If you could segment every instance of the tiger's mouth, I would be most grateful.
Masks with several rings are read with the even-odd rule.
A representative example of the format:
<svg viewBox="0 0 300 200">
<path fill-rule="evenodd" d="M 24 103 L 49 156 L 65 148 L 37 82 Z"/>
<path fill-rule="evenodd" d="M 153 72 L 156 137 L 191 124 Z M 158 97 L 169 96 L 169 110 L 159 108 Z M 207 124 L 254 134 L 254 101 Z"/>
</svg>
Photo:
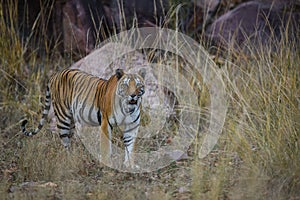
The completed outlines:
<svg viewBox="0 0 300 200">
<path fill-rule="evenodd" d="M 136 105 L 137 104 L 137 100 L 131 99 L 128 103 L 131 105 Z"/>
</svg>

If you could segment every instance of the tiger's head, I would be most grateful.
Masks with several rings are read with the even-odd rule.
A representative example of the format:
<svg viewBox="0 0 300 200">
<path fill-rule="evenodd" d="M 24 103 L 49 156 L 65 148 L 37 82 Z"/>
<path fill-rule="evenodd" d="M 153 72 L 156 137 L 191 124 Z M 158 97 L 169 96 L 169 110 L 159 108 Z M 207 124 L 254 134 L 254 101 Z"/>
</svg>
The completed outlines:
<svg viewBox="0 0 300 200">
<path fill-rule="evenodd" d="M 142 96 L 145 92 L 145 87 L 144 82 L 145 72 L 144 70 L 140 70 L 138 74 L 125 74 L 122 69 L 117 69 L 116 71 L 116 75 L 118 79 L 118 83 L 116 91 L 116 93 L 120 100 L 121 107 L 126 114 L 131 114 L 137 110 L 140 106 L 142 100 L 141 98 Z"/>
</svg>

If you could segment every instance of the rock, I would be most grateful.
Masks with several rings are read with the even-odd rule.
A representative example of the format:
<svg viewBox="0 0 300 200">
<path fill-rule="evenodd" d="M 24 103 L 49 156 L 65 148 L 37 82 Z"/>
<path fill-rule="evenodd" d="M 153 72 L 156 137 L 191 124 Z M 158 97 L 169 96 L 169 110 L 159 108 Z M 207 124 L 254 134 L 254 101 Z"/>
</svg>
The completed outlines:
<svg viewBox="0 0 300 200">
<path fill-rule="evenodd" d="M 58 37 L 59 33 L 62 33 L 63 47 L 64 52 L 76 52 L 84 55 L 89 53 L 94 48 L 97 39 L 102 40 L 103 38 L 101 33 L 105 32 L 105 26 L 101 26 L 101 24 L 106 24 L 105 17 L 105 11 L 101 1 L 96 1 L 88 0 L 90 1 L 76 0 L 70 0 L 62 2 L 57 0 L 55 4 L 56 7 L 55 16 L 57 24 L 55 24 L 56 37 Z"/>
<path fill-rule="evenodd" d="M 194 6 L 188 11 L 193 15 L 189 18 L 188 18 L 186 23 L 184 32 L 188 32 L 192 34 L 192 35 L 196 33 L 196 32 L 200 32 L 201 33 L 203 28 L 208 24 L 211 23 L 212 19 L 216 13 L 220 5 L 221 1 L 222 0 L 191 0 L 194 4 Z"/>
<path fill-rule="evenodd" d="M 251 1 L 249 2 L 243 3 L 238 6 L 237 7 L 221 16 L 217 19 L 207 28 L 206 33 L 207 39 L 212 41 L 213 45 L 225 47 L 232 43 L 236 49 L 241 48 L 250 43 L 258 45 L 259 44 L 265 45 L 272 41 L 275 39 L 281 39 L 285 30 L 289 30 L 289 39 L 298 39 L 299 37 L 300 21 L 300 11 L 296 9 L 299 5 L 291 3 L 293 1 L 277 1 L 277 3 L 273 4 L 268 1 Z"/>
<path fill-rule="evenodd" d="M 169 2 L 166 0 L 153 1 L 145 0 L 113 0 L 112 6 L 113 18 L 116 24 L 117 30 L 125 30 L 132 27 L 133 20 L 137 20 L 139 26 L 152 26 L 159 25 L 163 24 L 164 18 L 165 18 L 169 8 Z M 138 19 L 133 19 L 136 17 Z"/>
<path fill-rule="evenodd" d="M 128 47 L 118 43 L 113 43 L 111 42 L 106 44 L 100 48 L 95 50 L 85 57 L 78 61 L 69 68 L 79 69 L 88 73 L 104 78 L 109 78 L 113 74 L 116 68 L 131 69 L 138 69 L 141 67 L 147 67 L 149 64 L 142 54 L 136 51 L 133 51 Z M 123 52 L 129 52 L 126 54 Z M 120 55 L 124 54 L 124 56 Z"/>
<path fill-rule="evenodd" d="M 208 12 L 216 9 L 220 3 L 220 0 L 194 0 L 194 1 L 196 5 L 197 6 L 202 8 Z"/>
</svg>

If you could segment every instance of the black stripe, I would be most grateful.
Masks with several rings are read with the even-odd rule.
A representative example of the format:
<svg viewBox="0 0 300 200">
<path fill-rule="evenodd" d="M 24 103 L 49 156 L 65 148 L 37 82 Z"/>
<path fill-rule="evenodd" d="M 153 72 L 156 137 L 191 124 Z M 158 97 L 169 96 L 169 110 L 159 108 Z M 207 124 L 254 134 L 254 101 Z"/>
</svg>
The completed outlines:
<svg viewBox="0 0 300 200">
<path fill-rule="evenodd" d="M 66 137 L 70 137 L 70 135 L 68 134 L 62 134 L 58 137 L 62 138 Z"/>
<path fill-rule="evenodd" d="M 124 140 L 123 139 L 124 143 L 127 143 L 133 140 L 132 138 Z"/>
<path fill-rule="evenodd" d="M 57 124 L 57 128 L 63 130 L 70 130 L 70 128 L 65 127 L 58 125 Z"/>
<path fill-rule="evenodd" d="M 110 120 L 107 120 L 109 125 L 111 129 L 112 131 L 113 129 L 113 127 L 109 121 Z M 115 121 L 115 123 L 116 123 L 116 122 Z"/>
<path fill-rule="evenodd" d="M 123 143 L 126 145 L 124 146 L 128 146 L 132 144 L 133 143 L 133 139 L 135 139 L 131 136 L 127 136 L 129 137 L 123 138 Z"/>
<path fill-rule="evenodd" d="M 92 115 L 93 109 L 94 111 L 93 105 L 91 105 L 89 110 L 88 114 L 87 118 L 88 116 L 88 121 L 92 123 L 94 123 L 93 118 L 92 120 Z"/>
<path fill-rule="evenodd" d="M 136 126 L 128 130 L 125 130 L 123 133 L 123 134 L 131 131 L 139 127 L 139 124 L 136 125 Z"/>
<path fill-rule="evenodd" d="M 54 108 L 54 112 L 57 117 L 57 118 L 61 118 L 59 117 L 63 115 L 62 114 L 60 111 L 60 107 L 59 109 L 58 106 L 55 104 L 53 104 Z"/>
<path fill-rule="evenodd" d="M 101 117 L 101 113 L 100 108 L 97 113 L 97 117 L 99 125 L 101 125 L 102 120 Z"/>
<path fill-rule="evenodd" d="M 50 99 L 51 97 L 50 93 L 49 82 L 46 89 L 46 100 Z"/>
<path fill-rule="evenodd" d="M 123 136 L 123 140 L 133 137 L 129 135 L 127 136 Z"/>
<path fill-rule="evenodd" d="M 132 142 L 128 144 L 129 143 L 124 144 L 126 143 L 123 144 L 127 147 L 129 146 L 133 143 Z"/>
<path fill-rule="evenodd" d="M 58 118 L 59 123 L 60 123 L 67 127 L 70 127 L 70 123 L 66 122 L 61 119 Z"/>
<path fill-rule="evenodd" d="M 55 112 L 59 112 L 57 113 L 57 117 L 63 116 L 61 117 L 71 119 L 72 117 L 73 116 L 68 114 L 64 111 L 69 110 L 65 107 L 61 107 L 63 106 L 59 104 L 56 104 L 56 107 Z"/>
<path fill-rule="evenodd" d="M 140 117 L 140 112 L 139 115 L 137 117 L 132 123 L 135 123 Z"/>
<path fill-rule="evenodd" d="M 127 136 L 123 136 L 123 140 L 125 141 L 126 140 L 132 140 L 132 136 L 128 135 Z"/>
<path fill-rule="evenodd" d="M 25 136 L 32 136 L 37 134 L 37 132 L 32 131 L 26 132 L 28 131 L 24 132 Z"/>
</svg>

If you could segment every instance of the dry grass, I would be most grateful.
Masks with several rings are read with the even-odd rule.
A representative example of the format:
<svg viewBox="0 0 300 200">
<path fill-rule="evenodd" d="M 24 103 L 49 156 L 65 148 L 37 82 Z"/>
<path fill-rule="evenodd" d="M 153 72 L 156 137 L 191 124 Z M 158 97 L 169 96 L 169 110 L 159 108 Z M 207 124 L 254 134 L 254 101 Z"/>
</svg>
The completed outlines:
<svg viewBox="0 0 300 200">
<path fill-rule="evenodd" d="M 240 199 L 244 198 L 251 199 L 264 199 L 268 198 L 283 199 L 299 198 L 299 176 L 300 169 L 298 164 L 300 160 L 299 153 L 299 118 L 300 114 L 299 89 L 300 62 L 299 51 L 296 47 L 297 43 L 286 43 L 282 41 L 277 44 L 277 51 L 270 51 L 264 48 L 251 48 L 251 44 L 247 45 L 251 53 L 246 57 L 240 56 L 234 63 L 228 62 L 222 67 L 226 73 L 227 85 L 227 92 L 230 96 L 230 102 L 223 134 L 218 144 L 218 150 L 215 156 L 211 155 L 203 161 L 194 161 L 193 165 L 194 175 L 197 175 L 195 193 L 199 193 L 201 197 L 204 189 L 205 198 L 212 199 L 221 198 Z M 213 156 L 214 162 L 209 159 Z M 216 166 L 210 167 L 215 162 Z"/>
<path fill-rule="evenodd" d="M 75 141 L 69 154 L 64 151 L 58 137 L 45 130 L 33 138 L 26 138 L 21 135 L 19 128 L 19 121 L 24 116 L 30 116 L 32 123 L 38 119 L 41 104 L 39 98 L 47 80 L 48 75 L 51 70 L 56 70 L 57 66 L 65 66 L 69 61 L 50 53 L 41 60 L 37 54 L 38 48 L 30 54 L 25 61 L 24 56 L 27 49 L 27 44 L 21 43 L 19 39 L 15 19 L 15 13 L 12 9 L 10 26 L 5 25 L 2 13 L 0 17 L 0 59 L 1 72 L 0 85 L 1 89 L 0 102 L 1 119 L 0 132 L 1 149 L 0 154 L 0 198 L 31 199 L 105 199 L 109 198 L 118 199 L 168 199 L 172 198 L 217 199 L 300 199 L 300 141 L 299 121 L 300 117 L 300 53 L 296 43 L 283 40 L 276 44 L 277 50 L 253 47 L 249 42 L 248 46 L 250 54 L 244 55 L 238 54 L 232 49 L 228 49 L 226 61 L 221 67 L 226 85 L 229 98 L 229 107 L 223 132 L 216 147 L 205 159 L 199 160 L 197 154 L 193 155 L 193 159 L 174 163 L 167 167 L 151 173 L 137 174 L 122 173 L 108 168 L 95 161 L 79 142 Z M 192 150 L 199 146 L 199 142 L 195 141 Z"/>
</svg>

